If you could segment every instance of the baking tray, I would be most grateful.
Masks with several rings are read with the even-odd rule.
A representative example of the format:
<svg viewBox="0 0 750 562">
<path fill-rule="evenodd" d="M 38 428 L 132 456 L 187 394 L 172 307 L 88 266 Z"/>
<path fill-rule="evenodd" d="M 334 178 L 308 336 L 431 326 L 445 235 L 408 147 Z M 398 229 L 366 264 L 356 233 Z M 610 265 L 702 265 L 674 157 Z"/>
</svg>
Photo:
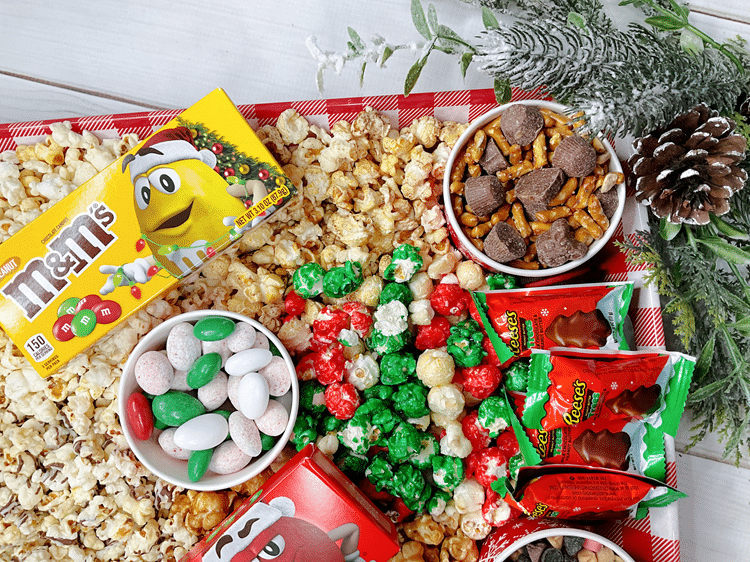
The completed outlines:
<svg viewBox="0 0 750 562">
<path fill-rule="evenodd" d="M 409 126 L 413 120 L 426 115 L 433 115 L 441 121 L 469 122 L 497 105 L 493 89 L 420 93 L 407 96 L 394 95 L 241 105 L 236 106 L 253 128 L 275 123 L 282 111 L 293 108 L 315 125 L 328 129 L 339 120 L 352 121 L 365 107 L 371 107 L 388 116 L 393 126 L 398 128 Z M 648 230 L 646 208 L 636 203 L 631 194 L 627 199 L 622 221 L 610 242 L 598 255 L 596 270 L 586 271 L 585 281 L 633 281 L 635 289 L 630 316 L 633 322 L 635 342 L 639 349 L 665 348 L 665 339 L 658 294 L 652 286 L 644 286 L 645 268 L 626 263 L 624 254 L 615 246 L 615 242 L 638 237 L 638 231 Z M 131 132 L 144 138 L 181 113 L 183 109 L 95 116 L 8 124 L 0 124 L 0 151 L 13 149 L 20 144 L 31 144 L 44 139 L 50 132 L 49 124 L 65 120 L 70 121 L 74 131 L 88 130 L 101 138 L 115 138 Z M 637 562 L 679 562 L 678 503 L 651 509 L 647 517 L 637 521 L 628 519 L 609 523 L 600 532 L 629 552 Z M 677 488 L 675 447 L 673 438 L 666 436 L 667 464 L 667 484 Z M 542 99 L 538 92 L 527 92 L 513 89 L 512 101 L 524 99 Z"/>
</svg>

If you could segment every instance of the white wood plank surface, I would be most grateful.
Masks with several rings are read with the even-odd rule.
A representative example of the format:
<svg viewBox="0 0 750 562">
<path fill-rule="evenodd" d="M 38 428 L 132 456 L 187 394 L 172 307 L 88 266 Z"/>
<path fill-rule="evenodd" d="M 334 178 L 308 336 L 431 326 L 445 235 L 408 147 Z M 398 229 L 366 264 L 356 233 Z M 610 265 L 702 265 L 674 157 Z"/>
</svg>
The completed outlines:
<svg viewBox="0 0 750 562">
<path fill-rule="evenodd" d="M 33 0 L 25 2 L 0 2 L 0 122 L 28 121 L 189 106 L 215 87 L 224 87 L 236 103 L 256 103 L 313 99 L 320 97 L 315 84 L 315 63 L 304 44 L 307 37 L 315 34 L 322 49 L 339 51 L 345 48 L 349 24 L 365 39 L 378 32 L 394 43 L 420 39 L 411 22 L 408 0 L 356 2 L 341 0 L 269 0 L 209 2 L 193 0 L 179 2 L 136 0 L 116 4 L 91 0 L 47 2 Z M 743 459 L 741 469 L 730 465 L 721 456 L 723 447 L 714 434 L 686 454 L 678 454 L 678 487 L 690 495 L 679 503 L 682 562 L 750 560 L 750 459 Z M 341 76 L 326 75 L 326 98 L 401 93 L 407 70 L 416 59 L 411 53 L 396 53 L 385 69 L 368 69 L 364 87 L 359 89 L 356 67 L 347 68 Z M 739 35 L 750 41 L 750 3 L 746 0 L 698 0 L 691 3 L 691 22 L 721 41 Z M 491 79 L 472 71 L 463 81 L 454 60 L 436 52 L 428 64 L 415 91 L 437 91 L 492 87 Z M 482 28 L 476 9 L 454 0 L 433 0 L 440 20 L 463 36 L 470 36 Z M 678 452 L 686 448 L 690 417 L 686 415 L 676 440 Z M 620 0 L 605 0 L 610 11 Z"/>
</svg>

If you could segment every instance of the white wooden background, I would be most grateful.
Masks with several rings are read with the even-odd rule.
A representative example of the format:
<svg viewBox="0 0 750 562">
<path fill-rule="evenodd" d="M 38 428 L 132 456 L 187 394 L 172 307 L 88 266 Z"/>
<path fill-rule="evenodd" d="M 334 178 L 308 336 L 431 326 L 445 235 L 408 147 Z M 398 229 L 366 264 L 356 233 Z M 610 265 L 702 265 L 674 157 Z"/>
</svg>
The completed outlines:
<svg viewBox="0 0 750 562">
<path fill-rule="evenodd" d="M 355 28 L 365 40 L 377 32 L 393 43 L 421 40 L 411 23 L 408 0 L 347 1 L 343 0 L 267 0 L 210 2 L 193 0 L 107 2 L 99 0 L 18 1 L 0 0 L 0 123 L 139 111 L 155 108 L 184 108 L 216 87 L 223 87 L 236 103 L 280 102 L 320 98 L 315 83 L 316 64 L 304 44 L 307 37 L 314 34 L 321 49 L 342 51 L 347 41 L 347 25 Z M 721 446 L 714 435 L 684 454 L 688 440 L 689 416 L 685 416 L 678 439 L 678 487 L 690 495 L 679 504 L 682 561 L 689 562 L 712 560 L 750 561 L 750 459 L 743 459 L 740 469 L 721 460 Z M 399 51 L 383 69 L 369 68 L 363 89 L 358 86 L 357 67 L 347 67 L 340 76 L 326 75 L 326 98 L 402 93 L 405 74 L 415 57 Z M 721 41 L 738 35 L 750 41 L 750 2 L 746 0 L 699 0 L 691 3 L 691 22 Z M 437 52 L 431 58 L 415 91 L 438 91 L 492 87 L 490 78 L 471 71 L 463 81 L 454 60 Z M 454 0 L 433 0 L 441 21 L 463 36 L 473 36 L 482 26 L 477 9 Z M 604 0 L 610 13 L 617 13 L 618 26 L 641 16 L 634 8 L 616 8 L 618 0 Z"/>
</svg>

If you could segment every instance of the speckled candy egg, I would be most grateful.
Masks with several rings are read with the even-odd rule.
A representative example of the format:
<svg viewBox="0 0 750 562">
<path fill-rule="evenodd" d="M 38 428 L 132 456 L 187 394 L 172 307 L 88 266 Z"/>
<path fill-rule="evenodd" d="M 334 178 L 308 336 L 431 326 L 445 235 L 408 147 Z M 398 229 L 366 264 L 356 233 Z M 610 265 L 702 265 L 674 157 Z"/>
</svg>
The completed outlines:
<svg viewBox="0 0 750 562">
<path fill-rule="evenodd" d="M 190 323 L 182 322 L 172 327 L 168 336 L 166 344 L 167 356 L 175 369 L 188 371 L 194 362 L 201 356 L 202 350 L 201 342 L 193 333 L 193 327 Z"/>
<path fill-rule="evenodd" d="M 134 370 L 136 380 L 143 391 L 149 394 L 156 395 L 162 395 L 170 389 L 174 375 L 174 370 L 170 362 L 164 354 L 158 351 L 147 351 L 139 357 Z"/>
</svg>

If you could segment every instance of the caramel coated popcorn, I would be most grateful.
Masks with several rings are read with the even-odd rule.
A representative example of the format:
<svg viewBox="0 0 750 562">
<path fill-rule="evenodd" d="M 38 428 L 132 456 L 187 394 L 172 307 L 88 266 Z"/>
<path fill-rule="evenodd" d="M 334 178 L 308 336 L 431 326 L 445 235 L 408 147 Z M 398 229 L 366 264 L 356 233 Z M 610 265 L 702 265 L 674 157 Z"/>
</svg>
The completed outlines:
<svg viewBox="0 0 750 562">
<path fill-rule="evenodd" d="M 127 446 L 117 414 L 117 390 L 123 364 L 141 336 L 163 320 L 185 311 L 210 308 L 233 311 L 256 319 L 276 333 L 291 352 L 306 349 L 312 336 L 310 328 L 322 305 L 309 299 L 303 314 L 284 323 L 284 297 L 291 287 L 291 274 L 301 265 L 315 261 L 328 270 L 349 260 L 361 263 L 365 282 L 347 298 L 374 308 L 384 285 L 382 274 L 393 248 L 404 242 L 417 247 L 423 259 L 422 270 L 410 281 L 417 300 L 409 311 L 415 324 L 429 323 L 433 313 L 428 300 L 434 281 L 454 273 L 462 287 L 473 289 L 484 285 L 483 273 L 451 247 L 437 195 L 449 152 L 466 126 L 424 116 L 400 131 L 393 128 L 388 118 L 369 107 L 350 122 L 340 121 L 329 132 L 311 124 L 292 108 L 282 113 L 276 124 L 260 127 L 256 132 L 300 191 L 293 201 L 194 276 L 147 306 L 48 379 L 41 379 L 5 334 L 0 332 L 0 499 L 0 559 L 34 561 L 176 561 L 295 454 L 289 446 L 269 470 L 236 489 L 213 492 L 187 491 L 159 480 L 137 461 Z M 88 132 L 76 133 L 67 121 L 53 125 L 51 134 L 39 143 L 0 153 L 0 242 L 7 239 L 139 141 L 135 135 L 103 140 Z M 457 507 L 452 500 L 440 516 L 423 515 L 401 526 L 402 550 L 392 561 L 413 560 L 432 562 L 477 561 L 478 552 L 466 512 L 469 493 Z M 436 392 L 435 403 L 445 419 L 439 420 L 453 437 L 445 442 L 461 457 L 469 453 L 451 404 L 459 399 L 448 387 Z M 368 382 L 365 357 L 350 349 L 351 378 L 364 387 Z M 338 443 L 320 442 L 333 455 Z"/>
</svg>

